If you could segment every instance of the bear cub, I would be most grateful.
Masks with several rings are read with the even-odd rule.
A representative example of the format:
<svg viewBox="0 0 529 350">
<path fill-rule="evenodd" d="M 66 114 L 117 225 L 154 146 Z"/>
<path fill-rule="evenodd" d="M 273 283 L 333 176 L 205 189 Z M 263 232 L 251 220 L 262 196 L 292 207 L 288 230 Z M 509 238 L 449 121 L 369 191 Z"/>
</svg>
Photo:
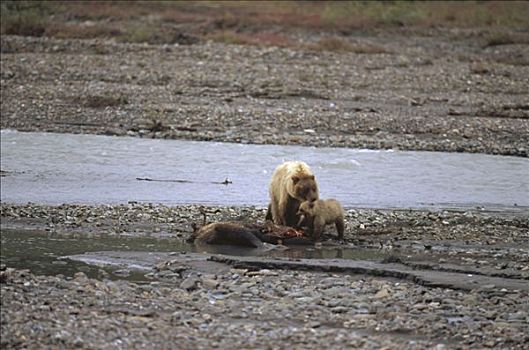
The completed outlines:
<svg viewBox="0 0 529 350">
<path fill-rule="evenodd" d="M 326 225 L 335 224 L 339 239 L 342 240 L 344 233 L 344 211 L 340 203 L 334 199 L 329 199 L 325 200 L 317 200 L 312 202 L 308 201 L 302 202 L 297 213 L 300 217 L 298 224 L 298 226 L 304 225 L 308 227 L 311 232 L 313 240 L 318 240 L 323 232 Z"/>
</svg>

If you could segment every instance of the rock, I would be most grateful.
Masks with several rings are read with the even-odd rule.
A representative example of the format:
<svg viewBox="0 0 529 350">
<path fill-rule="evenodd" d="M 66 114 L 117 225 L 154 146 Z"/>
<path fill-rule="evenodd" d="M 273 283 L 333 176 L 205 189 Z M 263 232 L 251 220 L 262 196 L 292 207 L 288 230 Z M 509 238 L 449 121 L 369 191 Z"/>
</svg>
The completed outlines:
<svg viewBox="0 0 529 350">
<path fill-rule="evenodd" d="M 208 278 L 201 278 L 201 282 L 205 289 L 216 289 L 219 284 L 219 282 L 215 280 Z"/>
<path fill-rule="evenodd" d="M 378 299 L 387 298 L 390 294 L 390 292 L 385 288 L 384 288 L 380 290 L 374 295 L 374 298 Z"/>
<path fill-rule="evenodd" d="M 118 269 L 113 271 L 112 270 L 112 274 L 117 275 L 115 276 L 125 277 L 130 276 L 131 272 L 129 269 Z"/>
<path fill-rule="evenodd" d="M 200 281 L 199 278 L 192 276 L 183 280 L 181 284 L 180 283 L 180 288 L 181 288 L 188 291 L 196 289 L 198 282 Z"/>
</svg>

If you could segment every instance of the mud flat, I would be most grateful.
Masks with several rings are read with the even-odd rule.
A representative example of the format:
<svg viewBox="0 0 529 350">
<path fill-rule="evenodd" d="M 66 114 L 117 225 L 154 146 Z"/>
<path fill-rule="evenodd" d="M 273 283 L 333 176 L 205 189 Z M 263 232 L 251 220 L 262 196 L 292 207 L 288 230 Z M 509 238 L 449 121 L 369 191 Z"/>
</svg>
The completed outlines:
<svg viewBox="0 0 529 350">
<path fill-rule="evenodd" d="M 159 205 L 132 204 L 117 206 L 73 206 L 10 205 L 2 203 L 2 230 L 41 230 L 55 239 L 89 235 L 94 240 L 106 235 L 117 237 L 158 237 L 175 242 L 175 251 L 92 252 L 56 259 L 63 262 L 83 260 L 102 270 L 97 279 L 90 278 L 82 271 L 66 275 L 38 275 L 4 265 L 1 277 L 2 346 L 36 348 L 59 346 L 89 348 L 169 347 L 177 343 L 183 348 L 267 347 L 278 348 L 289 346 L 317 349 L 326 346 L 378 349 L 382 347 L 450 348 L 457 347 L 523 349 L 529 339 L 529 296 L 527 290 L 529 275 L 529 232 L 527 212 L 444 211 L 347 209 L 345 243 L 341 248 L 321 246 L 308 247 L 304 250 L 285 250 L 282 256 L 230 256 L 207 253 L 178 253 L 176 242 L 189 235 L 189 222 L 200 222 L 201 216 L 197 206 L 168 207 Z M 205 207 L 210 221 L 234 219 L 256 221 L 264 219 L 264 207 Z M 351 248 L 378 252 L 370 258 L 340 259 L 340 252 Z M 306 259 L 307 250 L 336 252 L 332 259 Z M 125 269 L 144 276 L 134 281 L 122 277 Z M 108 269 L 108 262 L 113 259 L 119 263 Z M 7 252 L 2 251 L 3 263 Z"/>
</svg>

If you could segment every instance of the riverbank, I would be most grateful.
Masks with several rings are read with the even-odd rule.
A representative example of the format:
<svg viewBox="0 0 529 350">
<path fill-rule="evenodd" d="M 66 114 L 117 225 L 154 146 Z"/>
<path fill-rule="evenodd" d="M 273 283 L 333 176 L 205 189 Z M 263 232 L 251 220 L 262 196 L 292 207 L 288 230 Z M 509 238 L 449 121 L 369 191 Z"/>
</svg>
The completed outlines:
<svg viewBox="0 0 529 350">
<path fill-rule="evenodd" d="M 469 284 L 464 289 L 426 286 L 403 279 L 403 274 L 362 274 L 296 271 L 278 266 L 276 270 L 235 267 L 219 262 L 210 262 L 206 270 L 202 264 L 191 266 L 175 254 L 150 268 L 151 282 L 110 281 L 102 274 L 99 280 L 89 279 L 82 272 L 72 276 L 36 276 L 28 272 L 9 269 L 2 272 L 2 346 L 37 348 L 63 345 L 68 347 L 127 348 L 148 344 L 164 348 L 177 342 L 184 348 L 239 347 L 285 347 L 319 348 L 330 345 L 340 348 L 353 346 L 371 349 L 387 346 L 427 348 L 472 347 L 523 348 L 527 341 L 528 292 L 492 284 Z M 362 249 L 378 249 L 386 254 L 389 271 L 397 265 L 433 276 L 444 271 L 462 275 L 501 278 L 522 282 L 528 280 L 529 244 L 528 216 L 526 212 L 431 211 L 347 209 L 345 244 Z M 56 238 L 89 235 L 95 239 L 100 236 L 151 236 L 182 240 L 191 233 L 190 222 L 203 222 L 198 206 L 165 207 L 160 205 L 134 204 L 114 206 L 65 205 L 61 206 L 17 205 L 2 204 L 2 229 L 44 231 Z M 209 221 L 232 220 L 260 221 L 264 219 L 265 209 L 252 207 L 204 207 Z M 334 234 L 330 229 L 327 238 Z"/>
<path fill-rule="evenodd" d="M 251 206 L 203 206 L 199 205 L 169 206 L 152 204 L 132 203 L 120 205 L 70 205 L 50 206 L 34 204 L 18 205 L 2 203 L 2 225 L 11 228 L 30 228 L 61 233 L 65 232 L 110 234 L 114 235 L 125 234 L 142 235 L 154 233 L 162 237 L 170 237 L 185 238 L 188 233 L 192 232 L 191 223 L 202 224 L 203 218 L 201 211 L 207 212 L 207 222 L 236 221 L 263 223 L 265 216 L 266 208 Z M 456 210 L 367 209 L 357 208 L 346 209 L 346 218 L 345 241 L 356 244 L 368 243 L 375 244 L 380 241 L 419 240 L 457 240 L 486 245 L 497 243 L 506 243 L 519 244 L 529 237 L 527 218 L 529 214 L 524 208 L 517 210 L 514 206 L 511 210 L 501 211 L 484 211 L 479 209 L 466 211 Z"/>
<path fill-rule="evenodd" d="M 261 144 L 273 144 L 484 153 L 527 157 L 529 140 L 527 93 L 529 67 L 523 57 L 529 56 L 526 34 L 504 29 L 502 36 L 517 38 L 500 45 L 488 46 L 486 38 L 496 34 L 476 29 L 424 29 L 420 30 L 405 30 L 354 32 L 336 39 L 333 33 L 304 32 L 298 35 L 302 43 L 285 47 L 235 44 L 202 40 L 190 45 L 170 44 L 124 43 L 109 39 L 71 39 L 1 35 L 2 58 L 1 127 L 27 131 L 81 133 Z M 369 45 L 379 50 L 314 49 L 311 44 L 332 39 L 343 45 Z"/>
</svg>

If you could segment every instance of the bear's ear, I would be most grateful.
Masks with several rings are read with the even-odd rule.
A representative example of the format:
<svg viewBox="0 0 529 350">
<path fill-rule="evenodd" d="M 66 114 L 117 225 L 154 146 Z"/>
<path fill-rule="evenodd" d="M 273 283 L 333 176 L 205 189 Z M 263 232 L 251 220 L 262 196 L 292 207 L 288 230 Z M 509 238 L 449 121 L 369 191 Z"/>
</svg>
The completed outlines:
<svg viewBox="0 0 529 350">
<path fill-rule="evenodd" d="M 292 176 L 293 183 L 296 184 L 299 182 L 300 178 L 297 176 Z"/>
</svg>

